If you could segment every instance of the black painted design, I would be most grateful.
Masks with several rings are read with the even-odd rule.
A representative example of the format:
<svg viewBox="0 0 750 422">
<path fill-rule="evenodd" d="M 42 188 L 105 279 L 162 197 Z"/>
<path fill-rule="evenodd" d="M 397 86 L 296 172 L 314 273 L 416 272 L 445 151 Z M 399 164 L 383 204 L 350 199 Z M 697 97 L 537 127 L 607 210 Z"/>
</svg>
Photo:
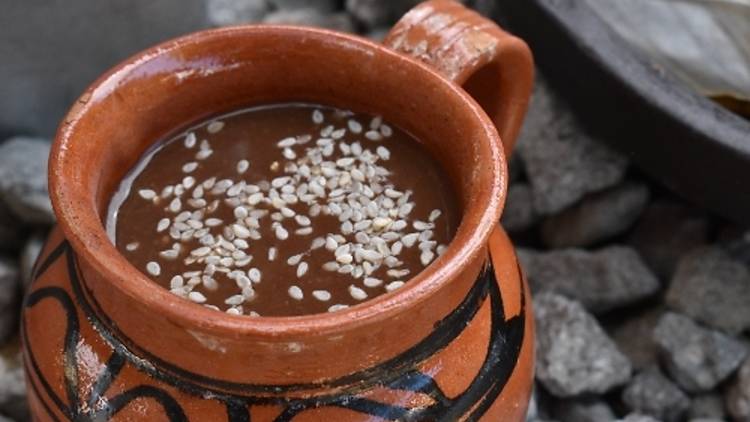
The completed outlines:
<svg viewBox="0 0 750 422">
<path fill-rule="evenodd" d="M 133 401 L 140 398 L 152 398 L 162 405 L 170 422 L 188 421 L 177 401 L 163 390 L 152 386 L 137 386 L 113 397 L 101 401 L 105 405 L 99 410 L 89 406 L 83 406 L 79 397 L 77 344 L 80 338 L 80 322 L 73 302 L 65 290 L 58 287 L 45 287 L 32 292 L 26 300 L 26 307 L 31 308 L 45 300 L 54 299 L 63 309 L 66 319 L 66 329 L 63 348 L 63 361 L 64 385 L 68 401 L 67 405 L 57 396 L 52 387 L 42 374 L 28 342 L 28 333 L 23 325 L 23 339 L 25 351 L 34 373 L 41 382 L 47 396 L 51 398 L 59 411 L 71 421 L 101 421 L 108 420 Z M 117 375 L 125 362 L 115 351 L 94 383 L 87 404 L 98 403 L 104 397 L 102 393 Z M 54 413 L 47 406 L 47 411 L 56 420 Z M 37 395 L 41 398 L 39 391 L 34 385 Z"/>
<path fill-rule="evenodd" d="M 275 420 L 279 422 L 291 421 L 306 410 L 324 407 L 338 407 L 388 420 L 409 421 L 432 420 L 446 422 L 462 418 L 469 421 L 477 421 L 498 397 L 514 370 L 523 343 L 525 298 L 523 298 L 521 313 L 506 320 L 501 295 L 493 268 L 489 264 L 460 305 L 448 316 L 436 324 L 434 331 L 418 344 L 398 357 L 361 372 L 315 384 L 280 386 L 230 383 L 193 374 L 148 354 L 117 330 L 81 282 L 74 253 L 64 241 L 36 269 L 37 278 L 64 255 L 73 292 L 72 297 L 63 288 L 47 287 L 35 290 L 27 297 L 26 308 L 32 308 L 43 300 L 55 300 L 62 306 L 66 320 L 63 356 L 66 402 L 58 396 L 40 372 L 24 326 L 23 333 L 27 369 L 34 374 L 39 383 L 32 379 L 32 387 L 40 398 L 41 389 L 60 413 L 70 420 L 108 420 L 137 398 L 151 399 L 160 404 L 170 421 L 186 421 L 187 417 L 177 400 L 165 390 L 149 385 L 136 386 L 112 397 L 107 397 L 107 391 L 126 364 L 147 374 L 156 380 L 191 395 L 220 401 L 226 406 L 227 422 L 250 422 L 250 407 L 254 405 L 283 405 L 283 411 Z M 465 391 L 453 398 L 447 397 L 432 377 L 417 370 L 420 364 L 447 346 L 461 333 L 488 299 L 491 306 L 491 335 L 485 359 L 476 377 Z M 80 337 L 80 322 L 76 307 L 113 350 L 103 369 L 88 392 L 85 407 L 79 395 L 76 350 Z M 373 387 L 409 391 L 428 396 L 433 402 L 425 407 L 412 408 L 376 401 L 360 395 Z M 328 387 L 337 387 L 337 394 L 319 394 L 303 399 L 291 399 L 283 396 L 287 391 L 324 390 Z M 46 402 L 41 399 L 53 420 L 58 420 Z"/>
</svg>

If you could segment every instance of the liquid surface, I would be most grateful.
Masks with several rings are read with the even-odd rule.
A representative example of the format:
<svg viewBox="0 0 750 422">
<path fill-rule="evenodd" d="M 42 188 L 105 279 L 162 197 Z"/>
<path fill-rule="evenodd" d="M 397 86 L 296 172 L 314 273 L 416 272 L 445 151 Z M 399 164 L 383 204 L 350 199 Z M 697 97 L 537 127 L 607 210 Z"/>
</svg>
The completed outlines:
<svg viewBox="0 0 750 422">
<path fill-rule="evenodd" d="M 292 104 L 242 110 L 204 122 L 163 143 L 147 153 L 122 183 L 111 204 L 107 227 L 119 251 L 135 266 L 160 285 L 185 299 L 225 312 L 244 315 L 286 316 L 333 312 L 397 289 L 432 262 L 443 250 L 453 236 L 460 218 L 456 201 L 444 174 L 429 153 L 407 133 L 383 123 L 380 118 L 327 108 Z"/>
</svg>

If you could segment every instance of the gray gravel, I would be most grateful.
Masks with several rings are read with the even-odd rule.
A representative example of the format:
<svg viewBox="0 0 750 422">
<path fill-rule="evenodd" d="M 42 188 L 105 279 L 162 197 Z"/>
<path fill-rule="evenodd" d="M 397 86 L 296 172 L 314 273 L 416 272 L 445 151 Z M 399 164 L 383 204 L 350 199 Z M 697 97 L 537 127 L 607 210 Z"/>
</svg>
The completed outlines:
<svg viewBox="0 0 750 422">
<path fill-rule="evenodd" d="M 569 397 L 587 393 L 604 393 L 628 381 L 631 371 L 631 365 L 627 357 L 622 354 L 593 317 L 585 310 L 581 304 L 558 294 L 547 292 L 535 295 L 534 301 L 537 335 L 537 378 L 548 391 L 559 397 Z"/>
<path fill-rule="evenodd" d="M 262 19 L 270 10 L 270 6 L 266 0 L 205 0 L 207 18 L 210 24 L 218 26 L 229 25 L 236 25 L 251 22 L 256 22 Z"/>
<path fill-rule="evenodd" d="M 607 403 L 601 400 L 586 401 L 582 400 L 572 400 L 570 401 L 559 401 L 553 412 L 555 419 L 561 422 L 593 422 L 612 421 L 616 419 L 615 413 Z"/>
<path fill-rule="evenodd" d="M 750 328 L 750 272 L 745 265 L 734 260 L 721 249 L 717 247 L 704 247 L 687 254 L 680 261 L 666 296 L 667 304 L 678 311 L 710 326 L 724 330 L 733 334 L 737 334 Z"/>
<path fill-rule="evenodd" d="M 658 368 L 649 368 L 634 376 L 622 393 L 622 399 L 626 406 L 632 411 L 650 415 L 666 422 L 678 422 L 689 407 L 690 401 L 687 395 L 661 373 Z"/>
<path fill-rule="evenodd" d="M 701 327 L 686 316 L 674 313 L 666 313 L 661 318 L 653 333 L 653 338 L 658 346 L 668 372 L 675 381 L 688 392 L 701 392 L 710 390 L 729 377 L 739 366 L 748 353 L 748 349 L 746 345 L 738 340 L 720 332 Z"/>
<path fill-rule="evenodd" d="M 621 422 L 662 422 L 657 419 L 649 415 L 646 415 L 638 413 L 634 413 L 626 416 Z"/>
<path fill-rule="evenodd" d="M 726 401 L 726 406 L 730 414 L 736 421 L 745 422 L 750 421 L 750 358 L 748 358 L 742 366 L 736 378 L 730 386 Z"/>
<path fill-rule="evenodd" d="M 5 342 L 16 333 L 20 308 L 21 290 L 22 292 L 19 270 L 16 262 L 8 258 L 0 257 L 0 345 Z"/>
<path fill-rule="evenodd" d="M 635 369 L 643 369 L 657 363 L 659 350 L 652 338 L 653 330 L 660 318 L 666 311 L 664 306 L 658 305 L 657 306 L 644 308 L 632 313 L 628 318 L 621 322 L 612 325 L 609 330 L 614 340 L 622 352 L 629 358 Z"/>
<path fill-rule="evenodd" d="M 307 8 L 305 9 L 297 9 L 291 10 L 285 9 L 281 9 L 266 15 L 263 21 L 269 24 L 286 24 L 310 26 L 321 27 L 346 32 L 352 32 L 355 30 L 354 23 L 350 16 L 344 13 L 328 14 L 322 13 L 318 10 L 313 8 Z"/>
<path fill-rule="evenodd" d="M 724 420 L 727 414 L 724 404 L 724 400 L 720 394 L 716 393 L 710 393 L 706 394 L 693 396 L 687 416 L 689 420 L 701 419 L 718 420 Z"/>
<path fill-rule="evenodd" d="M 0 200 L 0 251 L 8 252 L 17 250 L 21 243 L 25 231 L 23 225 L 17 217 L 12 212 L 5 203 Z"/>
<path fill-rule="evenodd" d="M 412 7 L 420 2 L 419 0 L 390 0 L 386 1 L 378 0 L 346 0 L 345 5 L 347 11 L 358 21 L 368 27 L 377 27 L 386 25 L 396 20 Z"/>
<path fill-rule="evenodd" d="M 554 291 L 578 300 L 591 312 L 604 312 L 651 297 L 660 287 L 658 280 L 643 263 L 638 255 L 633 249 L 620 246 L 612 246 L 593 252 L 577 249 L 554 250 L 547 252 L 536 252 L 528 250 L 519 250 L 519 257 L 528 275 L 533 292 Z"/>
<path fill-rule="evenodd" d="M 267 0 L 274 9 L 296 9 L 309 8 L 314 9 L 322 13 L 332 13 L 336 11 L 338 7 L 339 1 L 335 0 Z"/>
<path fill-rule="evenodd" d="M 625 183 L 608 190 L 588 196 L 576 205 L 565 210 L 558 214 L 546 219 L 541 228 L 542 238 L 546 246 L 553 248 L 576 247 L 590 246 L 623 233 L 636 221 L 646 205 L 649 197 L 649 188 L 643 184 Z"/>
<path fill-rule="evenodd" d="M 18 421 L 29 421 L 25 389 L 25 383 L 23 370 L 20 361 L 20 357 L 15 356 L 11 357 L 0 355 L 0 413 L 8 416 Z"/>
<path fill-rule="evenodd" d="M 54 222 L 54 216 L 49 198 L 47 183 L 47 162 L 50 146 L 49 140 L 25 137 L 13 137 L 0 145 L 0 198 L 18 218 L 27 223 L 34 224 L 50 224 Z"/>
<path fill-rule="evenodd" d="M 617 184 L 623 179 L 628 162 L 624 157 L 587 135 L 573 115 L 569 112 L 565 103 L 553 93 L 542 79 L 538 78 L 527 117 L 517 145 L 517 153 L 522 160 L 532 188 L 534 208 L 540 215 L 548 215 L 556 213 L 575 203 L 589 193 L 599 191 Z"/>
<path fill-rule="evenodd" d="M 630 242 L 640 253 L 646 263 L 664 280 L 669 280 L 672 276 L 679 260 L 689 251 L 707 243 L 709 239 L 710 223 L 703 212 L 675 201 L 660 199 L 651 203 L 645 211 L 643 216 L 636 225 L 630 237 Z"/>
<path fill-rule="evenodd" d="M 507 199 L 501 220 L 502 225 L 508 232 L 517 232 L 527 229 L 539 220 L 533 206 L 533 201 L 531 188 L 525 183 L 518 183 L 509 187 Z"/>
<path fill-rule="evenodd" d="M 27 240 L 21 252 L 20 261 L 20 268 L 21 278 L 24 288 L 28 287 L 32 280 L 31 279 L 32 271 L 38 256 L 44 244 L 46 236 L 45 232 L 38 232 L 31 235 Z"/>
</svg>

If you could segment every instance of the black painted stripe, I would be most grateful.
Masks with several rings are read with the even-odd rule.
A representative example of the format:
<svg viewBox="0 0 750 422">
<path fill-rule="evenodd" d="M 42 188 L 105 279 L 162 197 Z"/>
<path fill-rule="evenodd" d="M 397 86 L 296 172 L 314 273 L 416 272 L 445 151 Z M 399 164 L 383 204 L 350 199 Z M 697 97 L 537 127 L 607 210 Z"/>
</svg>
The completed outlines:
<svg viewBox="0 0 750 422">
<path fill-rule="evenodd" d="M 498 397 L 515 367 L 523 341 L 524 325 L 525 295 L 522 290 L 522 307 L 520 315 L 505 321 L 502 299 L 493 269 L 490 264 L 480 276 L 459 308 L 437 324 L 436 330 L 424 340 L 433 339 L 433 344 L 420 342 L 427 350 L 410 350 L 404 353 L 428 358 L 437 351 L 430 346 L 447 340 L 446 345 L 461 333 L 467 324 L 475 315 L 485 298 L 489 295 L 492 311 L 491 339 L 486 359 L 479 374 L 468 389 L 454 400 L 448 399 L 431 376 L 421 373 L 401 362 L 390 368 L 394 373 L 368 372 L 373 376 L 383 375 L 358 391 L 385 383 L 388 388 L 408 390 L 428 394 L 436 400 L 435 405 L 425 408 L 409 409 L 358 397 L 346 391 L 342 394 L 317 396 L 302 400 L 297 400 L 280 397 L 245 397 L 219 393 L 214 396 L 226 403 L 228 420 L 232 422 L 250 421 L 247 405 L 269 403 L 288 405 L 276 421 L 290 421 L 294 416 L 307 409 L 325 406 L 336 406 L 393 420 L 415 421 L 424 419 L 450 421 L 454 415 L 459 417 L 470 411 L 469 420 L 479 419 Z M 103 328 L 85 299 L 78 276 L 77 267 L 72 250 L 63 243 L 52 252 L 66 251 L 67 264 L 74 295 L 92 324 L 114 349 L 106 368 L 99 376 L 90 400 L 102 395 L 126 361 L 145 371 L 138 357 Z M 171 420 L 183 421 L 184 413 L 175 400 L 165 392 L 154 387 L 142 386 L 130 391 L 130 395 L 118 395 L 122 407 L 137 397 L 154 397 L 161 403 Z M 69 319 L 75 320 L 66 331 L 66 360 L 75 364 L 75 354 L 70 358 L 67 351 L 74 350 L 79 337 L 77 313 L 66 291 L 61 288 L 57 288 L 55 296 L 64 296 L 69 306 L 62 305 Z M 189 381 L 177 379 L 156 369 L 151 368 L 151 375 L 188 392 L 203 395 L 210 391 Z M 41 289 L 30 295 L 26 307 L 32 307 L 51 291 Z M 24 342 L 38 378 L 45 383 L 28 344 Z M 50 395 L 64 414 L 72 416 L 49 388 Z M 66 379 L 67 389 L 77 385 L 77 374 L 74 379 Z M 75 395 L 68 394 L 78 409 L 77 387 Z M 115 406 L 105 410 L 111 415 L 120 410 Z M 457 331 L 442 332 L 446 327 L 458 327 Z M 45 269 L 55 261 L 47 259 L 43 265 Z M 313 386 L 317 388 L 327 388 L 331 382 Z M 278 386 L 265 386 L 278 393 Z M 463 320 L 455 315 L 471 317 Z M 441 336 L 433 337 L 438 331 Z"/>
<path fill-rule="evenodd" d="M 464 329 L 467 323 L 473 319 L 487 296 L 487 287 L 494 278 L 491 266 L 485 269 L 462 302 L 453 312 L 435 324 L 435 329 L 419 343 L 397 357 L 367 369 L 338 378 L 314 383 L 275 385 L 270 385 L 239 383 L 216 379 L 188 371 L 170 362 L 164 360 L 140 348 L 113 324 L 90 293 L 83 286 L 76 270 L 75 256 L 70 247 L 67 253 L 70 277 L 75 297 L 88 319 L 111 346 L 130 355 L 128 359 L 142 370 L 171 384 L 190 389 L 190 385 L 202 384 L 199 391 L 210 391 L 214 394 L 224 394 L 227 390 L 242 394 L 261 393 L 272 395 L 298 391 L 335 388 L 353 394 L 367 390 L 373 386 L 388 383 L 398 378 L 400 374 L 413 368 L 451 343 Z M 280 403 L 278 399 L 270 398 L 265 399 L 257 398 L 258 402 Z M 149 361 L 153 365 L 141 365 L 141 360 Z M 131 350 L 138 350 L 137 354 Z"/>
<path fill-rule="evenodd" d="M 109 420 L 133 401 L 138 399 L 147 398 L 153 399 L 161 405 L 164 410 L 167 417 L 170 422 L 187 422 L 188 420 L 183 410 L 176 400 L 162 389 L 147 385 L 141 385 L 133 388 L 106 400 L 104 408 L 89 415 L 87 420 L 96 421 L 100 421 Z"/>
<path fill-rule="evenodd" d="M 228 422 L 250 422 L 251 418 L 247 404 L 240 400 L 233 399 L 226 401 L 227 413 Z"/>
<path fill-rule="evenodd" d="M 126 359 L 122 354 L 115 351 L 112 354 L 97 377 L 97 378 L 91 389 L 88 401 L 88 408 L 93 409 L 95 408 L 99 399 L 105 395 L 111 384 L 117 377 L 126 363 Z"/>
<path fill-rule="evenodd" d="M 32 271 L 32 281 L 38 279 L 62 254 L 66 250 L 67 246 L 66 242 L 61 242 L 42 262 L 38 261 Z M 46 248 L 46 242 L 45 245 Z"/>
<path fill-rule="evenodd" d="M 47 381 L 43 378 L 35 358 L 28 343 L 28 333 L 24 332 L 25 347 L 37 375 L 43 382 L 43 386 L 58 407 L 60 411 L 72 419 L 78 414 L 78 370 L 76 363 L 76 349 L 79 332 L 79 323 L 74 304 L 64 289 L 57 287 L 44 287 L 29 294 L 26 303 L 26 308 L 31 308 L 41 301 L 48 298 L 55 299 L 62 307 L 66 317 L 66 330 L 64 340 L 63 361 L 64 383 L 69 406 L 64 405 Z"/>
</svg>

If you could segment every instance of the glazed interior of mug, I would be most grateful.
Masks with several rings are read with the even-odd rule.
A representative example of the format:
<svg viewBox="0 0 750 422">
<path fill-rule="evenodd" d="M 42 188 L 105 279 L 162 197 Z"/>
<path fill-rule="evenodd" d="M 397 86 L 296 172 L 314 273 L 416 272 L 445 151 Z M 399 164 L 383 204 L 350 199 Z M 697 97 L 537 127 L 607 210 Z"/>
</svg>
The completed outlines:
<svg viewBox="0 0 750 422">
<path fill-rule="evenodd" d="M 466 93 L 424 66 L 370 42 L 322 30 L 281 27 L 246 27 L 208 31 L 169 42 L 133 57 L 98 80 L 75 105 L 61 127 L 53 149 L 50 170 L 50 191 L 59 222 L 70 242 L 99 271 L 123 282 L 115 287 L 126 290 L 131 297 L 141 295 L 146 306 L 159 306 L 162 312 L 184 313 L 185 306 L 195 307 L 190 313 L 199 318 L 210 311 L 168 294 L 133 267 L 111 245 L 103 226 L 108 203 L 122 178 L 151 144 L 183 125 L 220 113 L 253 105 L 298 101 L 316 103 L 382 115 L 390 122 L 416 135 L 438 159 L 459 197 L 463 217 L 453 242 L 439 259 L 400 290 L 350 309 L 363 319 L 376 312 L 395 308 L 400 302 L 419 300 L 450 280 L 466 262 L 482 251 L 490 232 L 499 219 L 505 192 L 505 163 L 497 133 L 488 118 Z M 314 319 L 316 324 L 340 324 L 344 319 L 338 314 L 284 318 L 263 318 L 254 322 L 256 328 L 269 324 L 303 324 Z M 235 321 L 227 324 L 238 327 L 237 317 L 222 315 L 211 317 Z"/>
</svg>

